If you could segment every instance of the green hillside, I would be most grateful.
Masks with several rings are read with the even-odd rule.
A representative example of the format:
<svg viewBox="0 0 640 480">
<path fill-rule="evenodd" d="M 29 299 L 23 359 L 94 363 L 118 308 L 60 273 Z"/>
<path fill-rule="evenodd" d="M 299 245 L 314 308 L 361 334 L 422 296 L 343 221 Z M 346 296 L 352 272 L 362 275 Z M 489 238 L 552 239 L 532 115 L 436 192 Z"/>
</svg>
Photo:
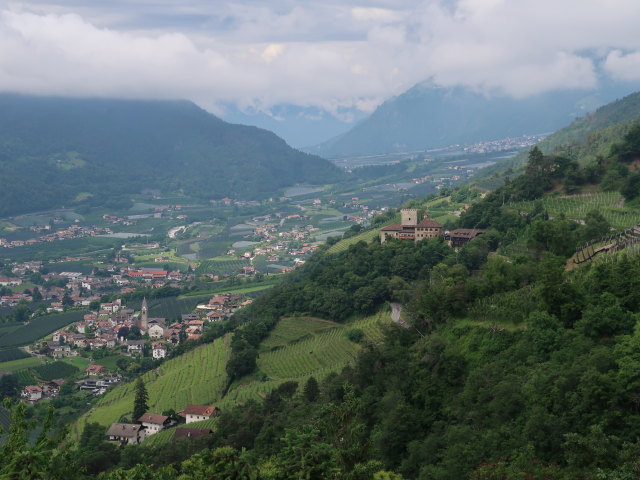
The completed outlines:
<svg viewBox="0 0 640 480">
<path fill-rule="evenodd" d="M 333 181 L 340 176 L 339 170 L 326 160 L 294 150 L 273 133 L 253 127 L 229 124 L 187 101 L 155 101 L 42 97 L 0 94 L 0 172 L 5 186 L 0 193 L 0 216 L 68 205 L 98 204 L 115 206 L 128 204 L 126 196 L 148 188 L 182 192 L 194 197 L 208 199 L 229 196 L 235 198 L 262 198 L 277 194 L 278 190 L 297 183 Z M 87 191 L 87 185 L 91 185 L 91 191 L 100 193 L 78 202 L 78 194 Z"/>
<path fill-rule="evenodd" d="M 229 352 L 229 337 L 216 339 L 213 343 L 204 345 L 174 359 L 169 360 L 156 369 L 141 376 L 146 386 L 149 397 L 149 412 L 158 413 L 171 409 L 179 411 L 189 404 L 218 404 L 227 381 L 225 367 Z M 76 426 L 76 431 L 81 433 L 84 423 L 95 422 L 107 426 L 123 417 L 130 417 L 133 406 L 135 384 L 131 382 L 124 385 L 116 387 L 99 399 L 90 411 L 81 418 Z"/>
</svg>

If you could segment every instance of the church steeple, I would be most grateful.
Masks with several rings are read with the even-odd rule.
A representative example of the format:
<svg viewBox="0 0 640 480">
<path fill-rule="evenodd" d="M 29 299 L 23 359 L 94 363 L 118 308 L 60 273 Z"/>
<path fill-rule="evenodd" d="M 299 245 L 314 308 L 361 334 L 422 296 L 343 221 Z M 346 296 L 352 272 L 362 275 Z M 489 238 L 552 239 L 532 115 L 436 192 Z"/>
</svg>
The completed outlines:
<svg viewBox="0 0 640 480">
<path fill-rule="evenodd" d="M 143 333 L 147 331 L 148 327 L 148 307 L 146 299 L 146 297 L 143 297 L 141 308 L 140 329 Z"/>
</svg>

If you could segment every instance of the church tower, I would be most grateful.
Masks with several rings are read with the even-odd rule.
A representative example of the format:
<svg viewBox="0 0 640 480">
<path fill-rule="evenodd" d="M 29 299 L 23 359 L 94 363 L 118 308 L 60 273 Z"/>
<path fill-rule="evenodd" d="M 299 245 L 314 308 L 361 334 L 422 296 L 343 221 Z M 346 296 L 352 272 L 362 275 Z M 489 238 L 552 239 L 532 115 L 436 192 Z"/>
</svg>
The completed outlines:
<svg viewBox="0 0 640 480">
<path fill-rule="evenodd" d="M 146 297 L 143 297 L 143 299 L 141 309 L 140 325 L 140 329 L 143 333 L 147 331 L 148 327 L 148 307 L 146 299 Z"/>
</svg>

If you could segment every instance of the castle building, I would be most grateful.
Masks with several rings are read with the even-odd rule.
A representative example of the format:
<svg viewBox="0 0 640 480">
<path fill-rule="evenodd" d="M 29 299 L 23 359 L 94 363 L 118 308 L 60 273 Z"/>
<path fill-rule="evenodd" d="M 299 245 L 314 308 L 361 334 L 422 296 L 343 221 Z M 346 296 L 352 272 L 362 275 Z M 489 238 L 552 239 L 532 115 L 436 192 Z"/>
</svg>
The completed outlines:
<svg viewBox="0 0 640 480">
<path fill-rule="evenodd" d="M 416 242 L 426 239 L 439 237 L 442 233 L 442 226 L 434 220 L 430 219 L 426 213 L 422 220 L 418 221 L 418 209 L 401 209 L 401 224 L 394 224 L 383 227 L 380 231 L 380 242 L 384 244 L 387 238 L 393 238 L 405 240 L 412 240 Z"/>
</svg>

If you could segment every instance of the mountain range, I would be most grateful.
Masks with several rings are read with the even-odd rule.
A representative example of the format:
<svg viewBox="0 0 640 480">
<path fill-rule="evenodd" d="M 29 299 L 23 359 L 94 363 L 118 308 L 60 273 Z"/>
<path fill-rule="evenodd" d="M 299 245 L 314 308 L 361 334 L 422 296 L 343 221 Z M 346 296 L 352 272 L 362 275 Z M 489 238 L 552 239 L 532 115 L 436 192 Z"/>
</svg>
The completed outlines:
<svg viewBox="0 0 640 480">
<path fill-rule="evenodd" d="M 303 182 L 327 182 L 340 177 L 340 170 L 324 159 L 295 150 L 271 132 L 254 127 L 230 124 L 187 101 L 159 101 L 36 97 L 0 93 L 0 173 L 4 185 L 0 192 L 0 215 L 51 208 L 83 199 L 95 203 L 152 188 L 168 191 L 181 191 L 189 195 L 205 199 L 228 197 L 254 199 L 275 195 L 281 188 Z"/>
<path fill-rule="evenodd" d="M 555 91 L 523 98 L 483 94 L 464 87 L 440 87 L 429 81 L 415 86 L 403 94 L 390 99 L 378 107 L 371 116 L 361 121 L 350 130 L 325 142 L 304 150 L 329 158 L 436 149 L 457 144 L 465 144 L 524 135 L 552 132 L 604 104 L 621 97 L 637 89 L 637 85 L 610 83 L 591 91 L 577 90 Z"/>
</svg>

